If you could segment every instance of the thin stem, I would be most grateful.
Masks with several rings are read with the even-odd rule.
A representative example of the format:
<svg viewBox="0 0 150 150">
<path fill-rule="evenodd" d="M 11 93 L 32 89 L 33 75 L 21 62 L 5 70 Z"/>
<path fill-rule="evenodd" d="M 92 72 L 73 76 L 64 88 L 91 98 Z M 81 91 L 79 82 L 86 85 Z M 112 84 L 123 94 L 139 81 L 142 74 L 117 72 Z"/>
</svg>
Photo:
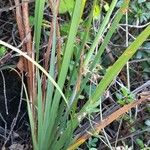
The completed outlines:
<svg viewBox="0 0 150 150">
<path fill-rule="evenodd" d="M 126 65 L 127 75 L 127 85 L 130 92 L 130 69 L 129 71 L 130 66 L 129 65 L 129 60 Z M 129 38 L 128 33 L 128 26 L 126 26 L 126 47 L 130 46 L 129 45 L 129 41 L 128 43 Z M 128 12 L 126 12 L 126 24 L 128 24 Z"/>
</svg>

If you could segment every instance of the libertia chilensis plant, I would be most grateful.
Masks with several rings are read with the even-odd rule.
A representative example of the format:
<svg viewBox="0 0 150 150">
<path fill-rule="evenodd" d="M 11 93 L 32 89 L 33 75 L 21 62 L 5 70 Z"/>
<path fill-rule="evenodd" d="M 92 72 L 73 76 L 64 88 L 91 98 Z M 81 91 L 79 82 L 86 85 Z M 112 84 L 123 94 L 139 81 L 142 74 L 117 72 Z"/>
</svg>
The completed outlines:
<svg viewBox="0 0 150 150">
<path fill-rule="evenodd" d="M 110 7 L 99 28 L 98 31 L 89 48 L 85 47 L 88 41 L 88 38 L 91 27 L 94 9 L 97 1 L 95 0 L 93 2 L 91 10 L 89 14 L 87 22 L 84 29 L 84 34 L 79 44 L 77 53 L 75 47 L 78 43 L 76 41 L 79 27 L 82 26 L 81 21 L 86 1 L 87 0 L 76 0 L 74 6 L 71 19 L 70 28 L 67 36 L 67 40 L 63 41 L 65 46 L 61 46 L 60 40 L 61 36 L 59 32 L 59 24 L 58 17 L 60 1 L 58 0 L 49 0 L 48 2 L 43 0 L 35 0 L 35 6 L 34 29 L 33 45 L 36 57 L 31 57 L 6 43 L 0 40 L 0 44 L 6 46 L 22 55 L 36 67 L 32 68 L 32 73 L 36 77 L 32 80 L 28 80 L 33 82 L 35 95 L 31 99 L 30 93 L 27 94 L 29 98 L 27 99 L 29 116 L 32 134 L 33 146 L 35 150 L 44 150 L 73 149 L 80 145 L 75 143 L 77 137 L 74 137 L 74 132 L 84 118 L 95 111 L 96 107 L 100 104 L 100 99 L 103 95 L 109 86 L 127 62 L 135 53 L 150 34 L 150 26 L 148 26 L 124 52 L 113 65 L 109 67 L 97 87 L 80 110 L 79 111 L 77 105 L 81 93 L 85 88 L 85 86 L 88 81 L 92 71 L 100 61 L 103 53 L 112 36 L 115 32 L 123 15 L 127 12 L 130 0 L 124 0 L 119 10 L 117 10 L 109 28 L 107 29 L 108 24 L 109 24 L 115 8 L 117 0 L 112 0 Z M 44 61 L 43 66 L 39 66 L 40 58 L 40 47 L 42 28 L 44 9 L 45 4 L 49 4 L 52 15 L 52 19 L 50 25 L 50 31 L 47 49 L 43 57 Z M 70 73 L 68 73 L 69 68 L 72 61 L 76 63 Z M 72 76 L 75 76 L 76 80 L 72 88 L 70 87 L 73 80 Z M 103 35 L 104 37 L 103 42 L 99 44 L 100 40 Z M 94 53 L 95 48 L 99 45 L 97 53 Z M 67 81 L 68 75 L 72 75 L 68 78 L 71 81 Z M 69 147 L 74 141 L 74 145 Z M 66 80 L 69 84 L 65 85 Z M 71 57 L 76 54 L 76 57 Z M 75 66 L 79 64 L 77 68 Z"/>
</svg>

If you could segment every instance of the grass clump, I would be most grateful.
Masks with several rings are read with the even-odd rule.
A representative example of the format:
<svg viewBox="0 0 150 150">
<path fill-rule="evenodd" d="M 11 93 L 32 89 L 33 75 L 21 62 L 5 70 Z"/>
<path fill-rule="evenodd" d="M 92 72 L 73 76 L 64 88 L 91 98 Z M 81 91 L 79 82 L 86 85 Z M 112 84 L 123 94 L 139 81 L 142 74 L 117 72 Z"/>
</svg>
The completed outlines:
<svg viewBox="0 0 150 150">
<path fill-rule="evenodd" d="M 126 64 L 132 57 L 136 53 L 138 49 L 150 35 L 150 26 L 147 26 L 118 58 L 117 60 L 102 73 L 103 76 L 88 96 L 84 94 L 87 88 L 87 84 L 89 84 L 89 79 L 94 70 L 99 64 L 101 67 L 101 61 L 106 48 L 110 40 L 115 33 L 121 19 L 127 14 L 130 0 L 124 0 L 119 8 L 116 8 L 117 0 L 112 1 L 106 14 L 102 20 L 93 38 L 91 35 L 92 22 L 98 4 L 96 0 L 92 1 L 90 12 L 86 18 L 82 18 L 86 4 L 86 0 L 77 0 L 69 5 L 69 2 L 65 3 L 67 4 L 69 11 L 66 6 L 63 11 L 63 1 L 59 2 L 59 0 L 53 1 L 35 0 L 35 6 L 33 30 L 34 35 L 32 37 L 30 28 L 28 10 L 28 2 L 25 2 L 22 6 L 22 12 L 27 13 L 24 20 L 22 19 L 24 25 L 18 24 L 20 39 L 27 38 L 27 42 L 22 45 L 22 51 L 0 40 L 0 44 L 9 48 L 23 56 L 22 60 L 24 63 L 23 70 L 29 73 L 27 80 L 27 88 L 26 92 L 27 98 L 28 110 L 32 134 L 33 146 L 35 150 L 46 150 L 50 149 L 53 150 L 66 149 L 70 150 L 76 148 L 92 135 L 87 133 L 77 135 L 75 132 L 86 117 L 98 112 L 100 112 L 99 106 L 101 105 L 103 96 L 109 87 Z M 52 17 L 50 18 L 49 27 L 47 38 L 47 48 L 42 52 L 41 47 L 43 39 L 43 31 L 45 31 L 43 24 L 44 16 L 44 10 L 45 6 L 48 6 Z M 62 25 L 59 19 L 59 12 L 65 12 L 68 11 L 71 19 L 69 28 L 66 34 L 67 38 L 61 41 L 61 34 L 60 25 Z M 110 123 L 115 120 L 121 115 L 137 105 L 137 102 L 131 105 L 132 101 L 127 106 L 123 99 L 125 106 L 123 106 L 122 112 L 116 111 L 117 118 L 114 117 L 113 119 L 108 121 Z M 94 134 L 93 130 L 99 132 L 108 124 L 100 122 L 100 127 L 93 125 L 89 131 Z M 18 23 L 20 18 L 17 15 L 17 8 L 16 10 L 16 18 Z M 21 29 L 21 28 L 25 29 L 23 35 Z M 42 65 L 38 64 L 42 59 Z M 82 30 L 83 34 L 80 34 L 80 30 Z M 82 105 L 81 99 L 84 99 Z M 102 8 L 99 8 L 99 13 Z"/>
</svg>

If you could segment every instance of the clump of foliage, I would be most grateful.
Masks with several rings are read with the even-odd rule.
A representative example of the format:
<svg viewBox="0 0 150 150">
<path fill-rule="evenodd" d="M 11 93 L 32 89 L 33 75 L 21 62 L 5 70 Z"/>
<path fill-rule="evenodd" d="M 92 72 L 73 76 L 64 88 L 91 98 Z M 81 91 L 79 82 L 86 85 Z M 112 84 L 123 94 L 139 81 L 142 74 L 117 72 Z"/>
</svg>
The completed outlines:
<svg viewBox="0 0 150 150">
<path fill-rule="evenodd" d="M 67 1 L 67 0 L 56 1 L 50 0 L 48 2 L 44 0 L 36 0 L 34 17 L 29 20 L 28 9 L 24 10 L 24 8 L 28 8 L 28 2 L 25 2 L 22 8 L 22 14 L 27 12 L 27 16 L 22 17 L 22 19 L 24 26 L 19 23 L 19 16 L 16 8 L 16 18 L 18 22 L 18 26 L 21 42 L 25 37 L 27 41 L 22 45 L 23 52 L 7 43 L 0 41 L 0 44 L 5 46 L 19 53 L 23 56 L 20 60 L 24 62 L 23 71 L 28 72 L 26 95 L 33 142 L 33 146 L 35 150 L 62 149 L 74 149 L 81 145 L 87 139 L 92 135 L 97 133 L 107 125 L 118 118 L 127 111 L 136 106 L 136 103 L 132 104 L 133 96 L 126 88 L 121 88 L 121 94 L 118 94 L 118 103 L 125 107 L 122 108 L 122 112 L 116 111 L 116 118 L 109 120 L 112 117 L 107 116 L 109 121 L 105 124 L 100 123 L 100 126 L 93 125 L 89 131 L 91 135 L 84 133 L 83 136 L 74 134 L 77 129 L 85 118 L 100 111 L 101 100 L 107 89 L 115 79 L 121 70 L 137 51 L 138 49 L 150 35 L 150 25 L 146 27 L 124 51 L 112 65 L 105 69 L 102 73 L 102 77 L 93 90 L 88 96 L 83 95 L 87 89 L 87 85 L 90 77 L 94 74 L 94 70 L 101 71 L 101 62 L 105 49 L 114 33 L 115 33 L 121 19 L 128 11 L 129 4 L 130 0 L 123 0 L 119 8 L 116 8 L 117 0 L 113 0 L 110 5 L 105 2 L 105 7 L 106 15 L 101 20 L 101 22 L 94 36 L 90 34 L 92 26 L 92 20 L 98 17 L 97 13 L 101 13 L 103 8 L 98 7 L 98 2 L 94 0 L 92 2 L 90 11 L 86 19 L 82 17 L 84 13 L 84 9 L 86 4 L 86 0 Z M 59 13 L 64 13 L 68 12 L 72 20 L 66 26 L 60 23 L 58 19 Z M 44 20 L 44 10 L 45 4 L 48 4 L 52 16 L 49 23 Z M 42 31 L 47 33 L 47 47 L 45 51 L 40 46 L 43 41 Z M 32 21 L 34 35 L 32 37 L 29 23 Z M 95 146 L 94 143 L 89 142 L 89 146 Z M 44 60 L 41 66 L 39 63 L 43 58 Z M 61 34 L 67 36 L 61 39 Z M 25 30 L 22 35 L 21 27 Z M 49 29 L 44 29 L 46 24 Z M 114 9 L 117 12 L 114 14 Z M 138 144 L 141 141 L 137 140 Z"/>
</svg>

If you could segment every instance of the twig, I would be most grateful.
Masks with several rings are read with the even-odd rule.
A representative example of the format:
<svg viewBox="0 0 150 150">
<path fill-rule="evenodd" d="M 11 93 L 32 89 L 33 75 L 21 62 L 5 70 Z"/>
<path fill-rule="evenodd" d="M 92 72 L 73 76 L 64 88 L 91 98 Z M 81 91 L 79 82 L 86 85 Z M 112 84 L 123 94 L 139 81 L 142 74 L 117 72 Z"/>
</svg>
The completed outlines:
<svg viewBox="0 0 150 150">
<path fill-rule="evenodd" d="M 22 103 L 23 89 L 23 75 L 22 77 L 22 84 L 21 88 L 20 99 L 18 109 L 16 116 L 13 120 L 11 125 L 11 129 L 8 136 L 7 137 L 7 138 L 4 143 L 2 148 L 3 150 L 8 141 L 13 132 L 14 128 L 16 125 L 17 121 L 21 108 Z"/>
<path fill-rule="evenodd" d="M 4 123 L 5 124 L 4 137 L 6 140 L 7 131 L 8 133 L 7 126 L 7 122 L 4 118 L 0 112 L 0 117 Z"/>
<path fill-rule="evenodd" d="M 150 22 L 147 23 L 143 25 L 135 25 L 123 24 L 118 24 L 121 26 L 127 26 L 131 28 L 144 28 L 150 24 Z"/>
<path fill-rule="evenodd" d="M 9 7 L 8 6 L 6 7 L 0 8 L 0 13 L 5 12 L 11 11 L 12 10 L 20 6 L 25 2 L 28 2 L 26 1 L 25 1 L 21 3 L 19 2 L 17 5 Z M 34 0 L 30 0 L 29 3 L 34 2 Z M 15 1 L 17 0 L 13 0 Z"/>
<path fill-rule="evenodd" d="M 119 142 L 131 137 L 132 136 L 133 137 L 142 133 L 146 132 L 150 132 L 150 128 L 147 128 L 143 130 L 142 128 L 142 131 L 138 130 L 129 134 L 124 137 L 118 139 L 118 143 Z M 115 142 L 114 138 L 112 142 L 111 140 L 111 144 L 114 144 Z M 106 146 L 102 146 L 101 149 L 105 149 Z"/>
<path fill-rule="evenodd" d="M 136 39 L 133 35 L 128 32 L 128 35 L 135 40 Z M 126 29 L 122 28 L 124 27 L 119 26 L 119 28 L 121 28 L 125 33 L 126 31 Z"/>
<path fill-rule="evenodd" d="M 8 115 L 9 114 L 8 111 L 8 105 L 7 101 L 8 103 L 6 92 L 6 86 L 5 79 L 4 75 L 2 71 L 0 71 L 2 76 L 3 84 L 3 88 L 4 94 L 5 104 L 6 114 Z"/>
<path fill-rule="evenodd" d="M 144 58 L 142 59 L 137 59 L 129 61 L 130 65 L 132 63 L 137 63 L 145 61 L 150 61 L 150 58 Z"/>
<path fill-rule="evenodd" d="M 146 88 L 150 86 L 150 80 L 148 80 L 148 81 L 139 87 L 132 91 L 133 94 L 137 94 Z"/>
<path fill-rule="evenodd" d="M 128 48 L 124 45 L 121 45 L 115 44 L 111 42 L 110 41 L 109 46 L 121 48 L 120 49 Z M 150 48 L 148 47 L 140 47 L 137 49 L 142 50 L 150 50 Z"/>
</svg>

